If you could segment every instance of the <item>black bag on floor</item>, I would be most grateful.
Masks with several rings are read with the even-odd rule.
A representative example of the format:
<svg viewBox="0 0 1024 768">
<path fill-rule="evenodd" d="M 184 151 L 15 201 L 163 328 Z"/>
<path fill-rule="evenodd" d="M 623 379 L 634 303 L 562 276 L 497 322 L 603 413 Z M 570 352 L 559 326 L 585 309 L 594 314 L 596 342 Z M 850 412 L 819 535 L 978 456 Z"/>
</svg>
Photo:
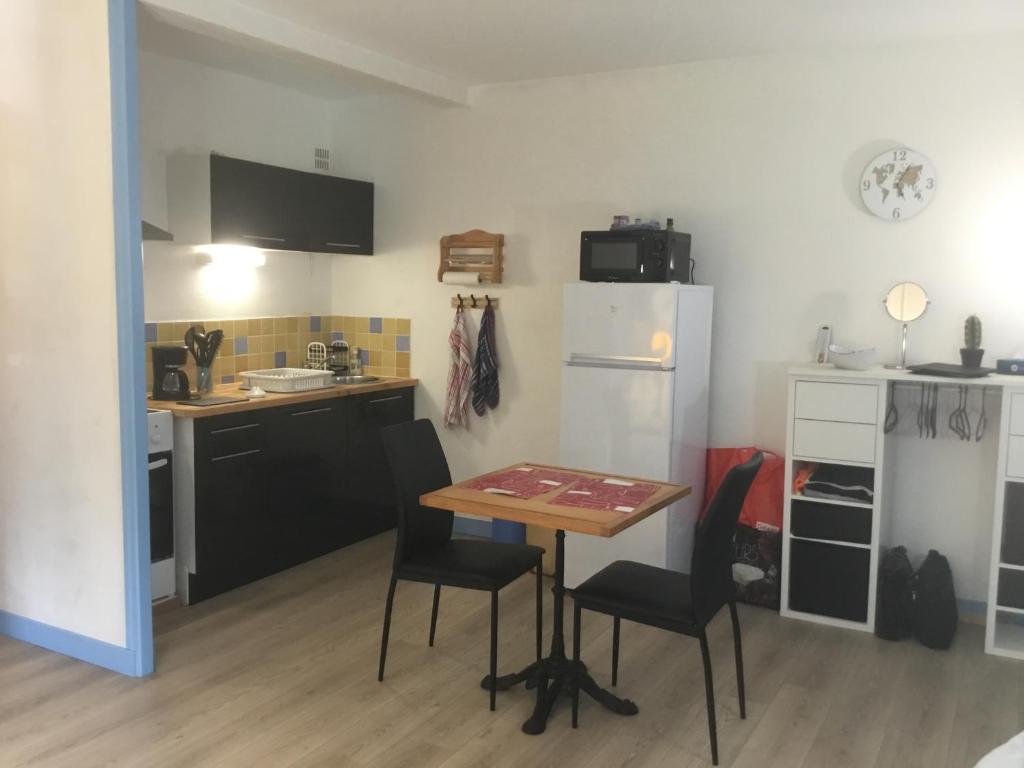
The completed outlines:
<svg viewBox="0 0 1024 768">
<path fill-rule="evenodd" d="M 926 647 L 937 649 L 949 649 L 958 624 L 958 612 L 951 569 L 948 560 L 935 550 L 930 550 L 911 582 L 911 622 L 914 636 Z"/>
<path fill-rule="evenodd" d="M 735 558 L 732 571 L 736 597 L 739 601 L 775 609 L 779 608 L 781 587 L 779 578 L 781 557 L 781 532 L 777 530 L 761 530 L 738 523 L 734 542 L 735 550 Z"/>
<path fill-rule="evenodd" d="M 879 571 L 875 634 L 882 639 L 897 641 L 910 637 L 912 633 L 910 613 L 911 581 L 915 575 L 905 547 L 897 546 L 885 552 L 882 558 Z"/>
</svg>

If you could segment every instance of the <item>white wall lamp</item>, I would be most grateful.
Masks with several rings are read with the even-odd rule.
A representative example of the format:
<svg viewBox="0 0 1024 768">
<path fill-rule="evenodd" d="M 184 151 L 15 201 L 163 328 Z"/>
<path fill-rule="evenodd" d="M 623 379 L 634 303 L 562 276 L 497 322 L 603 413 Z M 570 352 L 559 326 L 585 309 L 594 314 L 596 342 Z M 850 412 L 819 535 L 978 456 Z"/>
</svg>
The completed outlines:
<svg viewBox="0 0 1024 768">
<path fill-rule="evenodd" d="M 209 264 L 221 267 L 247 267 L 252 268 L 261 267 L 266 264 L 266 255 L 263 250 L 251 246 L 228 244 L 207 244 L 193 247 L 194 252 L 198 254 L 198 261 L 201 266 Z"/>
</svg>

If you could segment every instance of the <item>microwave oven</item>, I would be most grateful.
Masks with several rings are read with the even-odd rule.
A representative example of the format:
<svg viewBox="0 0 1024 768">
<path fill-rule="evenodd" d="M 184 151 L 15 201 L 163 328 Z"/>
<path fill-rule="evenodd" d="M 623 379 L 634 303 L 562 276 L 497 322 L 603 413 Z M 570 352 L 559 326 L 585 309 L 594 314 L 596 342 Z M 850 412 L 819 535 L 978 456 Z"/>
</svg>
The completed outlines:
<svg viewBox="0 0 1024 768">
<path fill-rule="evenodd" d="M 624 282 L 647 283 L 672 282 L 691 283 L 690 255 L 691 235 L 669 230 L 621 229 L 604 231 L 585 231 L 581 233 L 580 256 L 580 280 L 595 282 Z"/>
</svg>

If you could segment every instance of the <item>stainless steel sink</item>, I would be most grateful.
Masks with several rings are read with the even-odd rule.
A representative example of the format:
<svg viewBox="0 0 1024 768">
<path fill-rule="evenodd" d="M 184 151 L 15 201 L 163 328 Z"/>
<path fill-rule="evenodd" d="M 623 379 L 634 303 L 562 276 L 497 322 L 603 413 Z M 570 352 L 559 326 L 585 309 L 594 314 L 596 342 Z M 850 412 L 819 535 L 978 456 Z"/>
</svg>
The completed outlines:
<svg viewBox="0 0 1024 768">
<path fill-rule="evenodd" d="M 352 385 L 369 383 L 379 381 L 380 377 L 368 375 L 351 375 L 347 376 L 336 376 L 334 380 L 336 384 L 343 385 Z"/>
</svg>

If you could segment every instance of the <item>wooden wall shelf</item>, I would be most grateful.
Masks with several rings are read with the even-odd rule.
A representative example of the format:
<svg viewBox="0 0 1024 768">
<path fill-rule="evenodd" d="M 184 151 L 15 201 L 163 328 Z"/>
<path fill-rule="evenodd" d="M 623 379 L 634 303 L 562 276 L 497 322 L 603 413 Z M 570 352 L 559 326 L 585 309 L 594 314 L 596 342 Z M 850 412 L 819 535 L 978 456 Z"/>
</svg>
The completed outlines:
<svg viewBox="0 0 1024 768">
<path fill-rule="evenodd" d="M 459 272 L 478 273 L 482 283 L 502 283 L 504 234 L 491 233 L 477 229 L 462 233 L 443 236 L 440 241 L 440 259 L 437 278 L 440 283 L 445 272 Z"/>
</svg>

